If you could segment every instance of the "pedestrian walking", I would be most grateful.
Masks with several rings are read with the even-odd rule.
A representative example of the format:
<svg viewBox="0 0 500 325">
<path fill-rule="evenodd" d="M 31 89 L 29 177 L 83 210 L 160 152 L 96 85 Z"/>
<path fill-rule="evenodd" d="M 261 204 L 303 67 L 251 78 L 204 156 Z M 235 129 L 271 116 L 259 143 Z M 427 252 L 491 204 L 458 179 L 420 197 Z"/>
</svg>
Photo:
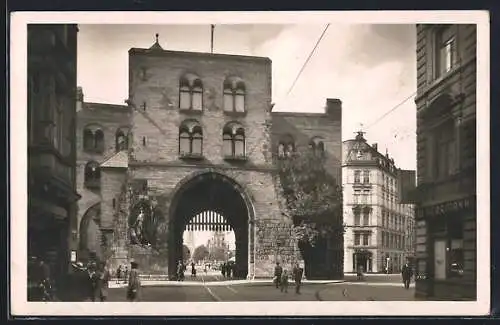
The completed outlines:
<svg viewBox="0 0 500 325">
<path fill-rule="evenodd" d="M 274 271 L 274 279 L 276 288 L 280 288 L 279 287 L 281 281 L 281 277 L 283 272 L 283 268 L 281 267 L 279 262 L 277 262 Z"/>
<path fill-rule="evenodd" d="M 413 277 L 413 272 L 408 262 L 407 261 L 403 267 L 402 268 L 402 272 L 401 270 L 403 282 L 405 289 L 409 289 L 411 280 L 412 275 Z"/>
<path fill-rule="evenodd" d="M 108 291 L 109 285 L 110 273 L 108 268 L 106 264 L 106 262 L 101 262 L 97 272 L 96 273 L 96 290 L 95 294 L 99 299 L 103 303 L 107 298 Z"/>
<path fill-rule="evenodd" d="M 127 283 L 128 279 L 128 272 L 129 274 L 128 268 L 129 267 L 125 266 L 125 269 L 123 273 L 124 281 L 124 283 Z"/>
<path fill-rule="evenodd" d="M 280 288 L 281 292 L 283 292 L 287 293 L 288 291 L 288 274 L 287 270 L 284 270 L 282 273 L 280 281 Z"/>
<path fill-rule="evenodd" d="M 222 263 L 221 268 L 221 272 L 223 277 L 225 278 L 226 276 L 226 263 Z"/>
<path fill-rule="evenodd" d="M 139 301 L 140 281 L 138 270 L 138 263 L 134 262 L 131 262 L 131 268 L 129 277 L 128 281 L 127 292 L 127 300 L 132 302 L 135 301 Z"/>
<path fill-rule="evenodd" d="M 181 260 L 180 262 L 179 260 L 177 268 L 177 280 L 179 281 L 183 281 L 184 279 L 184 272 L 185 270 L 184 265 Z"/>
<path fill-rule="evenodd" d="M 119 265 L 119 266 L 116 272 L 117 282 L 118 283 L 119 283 L 122 276 L 122 265 Z"/>
<path fill-rule="evenodd" d="M 194 262 L 192 262 L 191 265 L 191 275 L 194 279 L 196 276 L 196 266 Z"/>
<path fill-rule="evenodd" d="M 295 284 L 295 290 L 296 294 L 300 294 L 301 280 L 302 282 L 303 273 L 303 269 L 301 268 L 300 267 L 298 263 L 297 263 L 293 269 L 292 274 Z"/>
<path fill-rule="evenodd" d="M 229 279 L 231 279 L 231 278 L 233 274 L 233 267 L 232 263 L 228 263 L 226 267 L 226 274 Z"/>
</svg>

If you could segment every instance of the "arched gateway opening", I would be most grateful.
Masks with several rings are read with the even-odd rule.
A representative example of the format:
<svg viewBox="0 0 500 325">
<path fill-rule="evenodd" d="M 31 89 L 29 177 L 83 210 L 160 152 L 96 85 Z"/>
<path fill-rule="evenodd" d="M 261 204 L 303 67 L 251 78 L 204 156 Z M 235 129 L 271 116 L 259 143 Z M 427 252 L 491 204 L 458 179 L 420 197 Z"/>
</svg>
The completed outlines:
<svg viewBox="0 0 500 325">
<path fill-rule="evenodd" d="M 175 278 L 177 262 L 183 260 L 183 234 L 185 230 L 212 231 L 221 231 L 230 230 L 234 231 L 235 243 L 235 260 L 234 277 L 239 278 L 246 278 L 248 274 L 249 256 L 250 247 L 253 243 L 253 239 L 249 230 L 250 221 L 253 220 L 251 204 L 242 187 L 229 177 L 218 172 L 205 172 L 191 177 L 180 184 L 178 189 L 174 194 L 170 210 L 169 239 L 169 278 Z"/>
</svg>

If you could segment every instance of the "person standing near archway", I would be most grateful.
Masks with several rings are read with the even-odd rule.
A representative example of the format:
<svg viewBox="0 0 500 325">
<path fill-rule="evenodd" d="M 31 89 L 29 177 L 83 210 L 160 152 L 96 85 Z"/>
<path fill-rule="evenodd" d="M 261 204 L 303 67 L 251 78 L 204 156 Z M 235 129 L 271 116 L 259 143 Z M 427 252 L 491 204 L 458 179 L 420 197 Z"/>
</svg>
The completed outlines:
<svg viewBox="0 0 500 325">
<path fill-rule="evenodd" d="M 283 272 L 283 268 L 281 267 L 279 262 L 276 262 L 276 265 L 274 271 L 275 285 L 277 289 L 280 287 L 281 277 Z"/>
<path fill-rule="evenodd" d="M 127 300 L 132 302 L 133 301 L 138 301 L 139 299 L 140 281 L 138 269 L 138 263 L 134 262 L 131 262 L 131 267 L 128 284 L 127 289 Z"/>
</svg>

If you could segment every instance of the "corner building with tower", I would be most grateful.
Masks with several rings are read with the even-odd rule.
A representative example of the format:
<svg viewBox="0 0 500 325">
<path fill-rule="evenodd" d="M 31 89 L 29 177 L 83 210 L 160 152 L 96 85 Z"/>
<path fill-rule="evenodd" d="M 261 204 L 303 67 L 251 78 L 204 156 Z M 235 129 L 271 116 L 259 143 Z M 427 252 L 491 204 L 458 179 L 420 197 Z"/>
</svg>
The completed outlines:
<svg viewBox="0 0 500 325">
<path fill-rule="evenodd" d="M 150 49 L 129 49 L 129 97 L 124 105 L 112 105 L 85 103 L 81 94 L 78 122 L 79 188 L 83 191 L 78 213 L 80 239 L 79 256 L 83 258 L 95 257 L 108 260 L 112 269 L 134 260 L 139 263 L 141 272 L 175 274 L 177 262 L 182 259 L 182 239 L 184 230 L 234 231 L 236 244 L 236 276 L 243 278 L 270 277 L 276 260 L 289 267 L 301 257 L 292 235 L 292 220 L 284 211 L 274 162 L 282 139 L 273 139 L 273 118 L 271 96 L 271 62 L 268 58 L 218 54 L 171 51 L 164 50 L 157 41 Z M 310 114 L 310 121 L 280 135 L 292 140 L 300 128 L 308 129 L 319 119 L 328 121 L 323 128 L 332 130 L 318 139 L 331 154 L 333 167 L 339 174 L 340 166 L 341 118 L 339 101 L 335 101 L 337 113 L 326 119 L 329 113 Z M 112 127 L 104 126 L 102 121 L 110 121 Z"/>
</svg>

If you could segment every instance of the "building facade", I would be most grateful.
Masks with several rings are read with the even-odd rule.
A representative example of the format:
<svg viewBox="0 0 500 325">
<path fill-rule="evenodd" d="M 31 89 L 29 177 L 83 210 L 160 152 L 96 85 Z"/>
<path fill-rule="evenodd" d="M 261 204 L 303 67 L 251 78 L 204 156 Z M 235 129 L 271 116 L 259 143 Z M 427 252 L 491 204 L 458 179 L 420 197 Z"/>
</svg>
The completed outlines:
<svg viewBox="0 0 500 325">
<path fill-rule="evenodd" d="M 114 186 L 108 182 L 101 182 L 101 163 L 106 162 L 119 152 L 121 157 L 128 147 L 129 117 L 129 111 L 127 105 L 118 105 L 84 102 L 84 93 L 78 86 L 77 101 L 77 116 L 78 120 L 77 127 L 76 147 L 77 151 L 76 178 L 77 190 L 81 197 L 78 203 L 77 216 L 79 243 L 77 250 L 78 259 L 83 262 L 87 262 L 92 257 L 102 260 L 107 253 L 104 245 L 106 233 L 112 233 L 113 229 L 105 228 L 101 221 L 101 209 L 102 195 L 109 191 L 109 186 Z M 120 169 L 119 164 L 115 168 Z M 109 162 L 104 165 L 109 166 Z M 116 198 L 114 204 L 116 208 Z"/>
<path fill-rule="evenodd" d="M 417 280 L 416 285 L 417 295 L 435 299 L 476 299 L 476 116 L 476 25 L 421 25 L 417 26 L 417 96 L 415 100 L 417 107 L 417 166 L 418 176 L 415 200 L 417 204 L 417 266 Z"/>
<path fill-rule="evenodd" d="M 279 164 L 281 159 L 286 159 L 295 153 L 311 153 L 315 155 L 321 155 L 324 159 L 326 170 L 340 185 L 342 177 L 341 161 L 342 149 L 341 132 L 342 110 L 342 103 L 339 99 L 328 98 L 323 112 L 313 113 L 273 112 L 271 133 L 272 145 L 272 150 L 276 153 L 274 163 Z M 343 277 L 343 236 L 327 236 L 325 241 L 315 253 L 310 255 L 311 260 L 304 263 L 305 269 L 305 276 L 309 278 L 324 278 L 337 279 Z M 342 217 L 335 220 L 342 223 Z M 280 187 L 277 181 L 276 186 Z"/>
<path fill-rule="evenodd" d="M 271 61 L 266 58 L 163 50 L 157 41 L 150 49 L 130 49 L 129 54 L 129 96 L 126 108 L 83 103 L 82 107 L 90 112 L 82 115 L 78 137 L 79 148 L 84 148 L 86 134 L 93 132 L 94 142 L 99 123 L 104 133 L 96 138 L 109 138 L 112 144 L 118 143 L 118 129 L 130 126 L 123 134 L 127 140 L 123 150 L 110 147 L 109 154 L 82 155 L 79 172 L 81 185 L 85 183 L 85 166 L 92 161 L 98 162 L 91 171 L 99 171 L 100 192 L 85 191 L 83 196 L 90 195 L 80 213 L 81 221 L 89 208 L 97 205 L 100 209 L 97 225 L 101 231 L 103 252 L 113 267 L 137 260 L 144 272 L 169 272 L 172 276 L 176 269 L 171 267 L 180 259 L 183 230 L 221 231 L 232 230 L 235 235 L 235 255 L 238 277 L 270 276 L 276 260 L 287 266 L 300 258 L 291 234 L 292 220 L 281 211 L 281 190 L 277 187 L 274 159 L 280 152 L 281 135 L 289 135 L 301 128 L 305 131 L 294 134 L 307 134 L 307 144 L 316 135 L 323 136 L 317 138 L 340 166 L 340 103 L 329 113 L 297 117 L 271 112 Z M 289 123 L 288 119 L 302 121 L 290 129 L 275 126 Z M 110 116 L 108 128 L 101 120 L 101 114 Z"/>
<path fill-rule="evenodd" d="M 413 205 L 400 203 L 400 195 L 398 181 L 402 171 L 396 167 L 394 160 L 387 154 L 380 154 L 377 144 L 369 145 L 361 132 L 354 139 L 343 142 L 343 162 L 342 166 L 344 202 L 344 222 L 346 226 L 344 241 L 344 272 L 356 272 L 361 269 L 365 272 L 374 273 L 397 273 L 401 271 L 401 267 L 409 258 L 413 258 L 415 249 L 414 233 L 415 217 Z"/>
<path fill-rule="evenodd" d="M 37 25 L 29 24 L 28 30 L 28 183 L 28 257 L 36 257 L 45 261 L 50 267 L 51 275 L 54 280 L 61 279 L 70 269 L 71 252 L 77 240 L 76 227 L 76 203 L 79 197 L 76 191 L 76 152 L 73 142 L 76 124 L 76 109 L 75 105 L 77 58 L 77 34 L 78 30 L 76 25 L 53 25 L 49 24 Z M 32 276 L 28 269 L 28 277 Z"/>
</svg>

